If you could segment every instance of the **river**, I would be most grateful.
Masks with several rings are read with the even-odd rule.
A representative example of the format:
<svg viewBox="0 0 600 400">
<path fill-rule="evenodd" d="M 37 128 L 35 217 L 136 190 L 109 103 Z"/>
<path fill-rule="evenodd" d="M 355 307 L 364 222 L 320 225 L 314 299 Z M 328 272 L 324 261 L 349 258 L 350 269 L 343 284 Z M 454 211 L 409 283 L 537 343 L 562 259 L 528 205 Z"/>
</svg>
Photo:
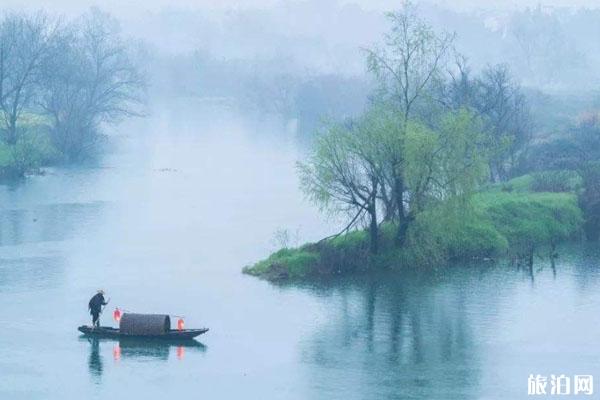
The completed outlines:
<svg viewBox="0 0 600 400">
<path fill-rule="evenodd" d="M 301 285 L 274 285 L 240 273 L 242 267 L 268 255 L 277 245 L 271 241 L 274 231 L 283 227 L 299 234 L 299 240 L 313 240 L 332 232 L 335 225 L 302 199 L 295 173 L 295 161 L 301 157 L 293 133 L 273 120 L 240 117 L 225 107 L 183 101 L 154 109 L 151 116 L 121 125 L 115 135 L 116 149 L 95 167 L 49 170 L 47 174 L 0 187 L 0 399 L 131 399 L 198 398 L 233 399 L 493 399 L 526 398 L 528 374 L 596 374 L 600 355 L 600 255 L 597 249 L 579 245 L 561 250 L 554 272 L 545 260 L 537 260 L 533 279 L 526 271 L 488 264 L 458 266 L 425 274 L 410 273 L 351 278 Z M 185 316 L 186 327 L 210 327 L 197 346 L 123 345 L 111 340 L 93 341 L 80 337 L 75 327 L 88 322 L 87 300 L 101 287 L 112 300 L 101 320 L 110 325 L 113 306 L 140 312 L 168 313 Z"/>
</svg>

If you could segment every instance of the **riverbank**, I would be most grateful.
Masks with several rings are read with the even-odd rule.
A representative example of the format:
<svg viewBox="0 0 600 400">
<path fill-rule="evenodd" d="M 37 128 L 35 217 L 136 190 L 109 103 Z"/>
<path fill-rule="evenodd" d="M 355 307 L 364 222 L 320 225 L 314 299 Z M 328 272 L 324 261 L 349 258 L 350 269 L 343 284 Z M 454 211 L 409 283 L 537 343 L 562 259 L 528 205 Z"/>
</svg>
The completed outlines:
<svg viewBox="0 0 600 400">
<path fill-rule="evenodd" d="M 369 251 L 369 239 L 367 231 L 357 230 L 332 238 L 294 248 L 284 248 L 274 253 L 267 258 L 243 269 L 244 273 L 272 281 L 309 279 L 321 276 L 339 275 L 402 267 L 424 268 L 438 266 L 454 261 L 481 259 L 499 259 L 506 258 L 516 263 L 531 263 L 535 255 L 551 254 L 557 244 L 578 237 L 584 222 L 577 196 L 581 183 L 576 174 L 565 172 L 521 176 L 503 184 L 493 185 L 474 195 L 459 209 L 440 205 L 420 214 L 411 227 L 405 245 L 401 247 L 395 246 L 394 235 L 397 228 L 391 223 L 382 223 L 380 231 L 380 249 L 378 254 L 372 255 Z"/>
</svg>

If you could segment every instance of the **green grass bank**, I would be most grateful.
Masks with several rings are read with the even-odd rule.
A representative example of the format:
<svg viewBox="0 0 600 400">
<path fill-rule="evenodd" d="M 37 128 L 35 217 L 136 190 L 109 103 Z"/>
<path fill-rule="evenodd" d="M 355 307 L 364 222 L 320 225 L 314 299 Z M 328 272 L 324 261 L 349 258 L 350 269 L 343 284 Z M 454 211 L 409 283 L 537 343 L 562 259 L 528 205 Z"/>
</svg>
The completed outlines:
<svg viewBox="0 0 600 400">
<path fill-rule="evenodd" d="M 337 237 L 303 245 L 297 248 L 284 248 L 272 254 L 267 258 L 243 269 L 244 273 L 273 281 L 306 279 L 324 276 L 365 272 L 374 269 L 407 267 L 422 268 L 439 266 L 454 261 L 480 259 L 510 259 L 514 261 L 526 260 L 536 254 L 553 251 L 555 245 L 579 236 L 584 222 L 577 196 L 581 183 L 576 174 L 565 171 L 522 176 L 503 184 L 491 186 L 476 194 L 466 203 L 459 207 L 442 205 L 430 209 L 420 214 L 410 227 L 405 245 L 399 249 L 394 243 L 395 226 L 390 223 L 383 223 L 380 230 L 380 252 L 374 256 L 369 253 L 369 238 L 366 231 L 356 230 Z"/>
</svg>

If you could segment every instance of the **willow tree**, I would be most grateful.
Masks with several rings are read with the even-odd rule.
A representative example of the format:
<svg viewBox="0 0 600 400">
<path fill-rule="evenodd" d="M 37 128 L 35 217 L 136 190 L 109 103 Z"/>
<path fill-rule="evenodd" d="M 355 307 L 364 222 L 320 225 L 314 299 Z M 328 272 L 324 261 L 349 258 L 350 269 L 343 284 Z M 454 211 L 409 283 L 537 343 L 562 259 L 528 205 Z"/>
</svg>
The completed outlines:
<svg viewBox="0 0 600 400">
<path fill-rule="evenodd" d="M 306 195 L 324 211 L 347 214 L 350 221 L 340 233 L 347 231 L 361 221 L 366 216 L 370 240 L 370 252 L 375 255 L 378 251 L 378 229 L 379 225 L 378 206 L 378 197 L 384 183 L 382 177 L 383 168 L 378 137 L 381 133 L 369 114 L 357 121 L 353 121 L 343 124 L 333 124 L 327 127 L 318 138 L 313 153 L 305 163 L 299 163 L 301 186 Z"/>
<path fill-rule="evenodd" d="M 406 162 L 404 178 L 411 194 L 409 207 L 410 213 L 414 216 L 432 204 L 440 203 L 458 199 L 466 199 L 486 180 L 488 172 L 488 155 L 483 149 L 487 139 L 480 119 L 471 112 L 465 109 L 444 114 L 437 129 L 430 129 L 421 124 L 411 124 L 407 130 L 404 149 L 404 158 Z"/>
<path fill-rule="evenodd" d="M 381 124 L 387 125 L 389 129 L 381 129 L 382 137 L 379 143 L 383 175 L 382 180 L 383 184 L 380 190 L 383 205 L 387 208 L 384 193 L 393 191 L 393 183 L 388 176 L 389 166 L 397 159 L 403 159 L 402 177 L 404 188 L 408 195 L 405 199 L 405 224 L 400 225 L 400 236 L 405 237 L 411 224 L 423 211 L 443 203 L 449 206 L 464 206 L 466 202 L 460 201 L 468 198 L 488 176 L 488 168 L 487 164 L 489 156 L 485 149 L 487 139 L 481 120 L 466 108 L 441 114 L 435 128 L 429 127 L 422 123 L 410 121 L 400 130 L 389 127 L 395 120 L 390 112 Z"/>
<path fill-rule="evenodd" d="M 416 9 L 410 2 L 405 2 L 400 11 L 386 14 L 391 26 L 390 31 L 386 34 L 383 46 L 366 49 L 368 66 L 379 84 L 379 99 L 391 105 L 400 116 L 401 129 L 406 130 L 415 113 L 415 109 L 419 103 L 430 97 L 434 82 L 440 79 L 454 40 L 454 35 L 446 33 L 438 34 L 417 14 Z M 397 159 L 392 160 L 393 192 L 396 208 L 398 227 L 397 240 L 399 244 L 403 243 L 409 221 L 405 208 L 405 195 L 406 189 L 403 177 L 404 161 L 401 157 L 401 152 L 396 152 Z"/>
<path fill-rule="evenodd" d="M 389 196 L 393 191 L 394 178 L 390 174 L 390 167 L 396 159 L 403 159 L 402 177 L 406 190 L 411 195 L 406 198 L 407 220 L 412 221 L 427 208 L 459 199 L 466 199 L 488 175 L 487 156 L 482 150 L 485 139 L 480 121 L 475 115 L 466 110 L 449 112 L 442 116 L 436 130 L 412 121 L 400 130 L 395 113 L 384 107 L 372 107 L 360 119 L 344 124 L 332 124 L 319 136 L 312 154 L 305 163 L 299 164 L 302 189 L 313 202 L 328 212 L 346 214 L 349 221 L 342 232 L 361 222 L 364 216 L 369 230 L 371 253 L 378 253 L 378 226 L 381 221 L 389 220 L 390 210 L 396 210 Z"/>
</svg>

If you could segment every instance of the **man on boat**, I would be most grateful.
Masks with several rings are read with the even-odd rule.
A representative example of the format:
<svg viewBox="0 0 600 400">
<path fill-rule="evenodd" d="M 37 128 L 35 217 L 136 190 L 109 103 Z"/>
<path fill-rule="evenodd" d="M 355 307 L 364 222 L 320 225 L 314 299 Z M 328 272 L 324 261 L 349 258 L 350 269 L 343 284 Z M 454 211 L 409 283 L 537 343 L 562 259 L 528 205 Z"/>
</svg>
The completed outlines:
<svg viewBox="0 0 600 400">
<path fill-rule="evenodd" d="M 104 290 L 98 290 L 96 294 L 91 298 L 88 304 L 88 308 L 92 317 L 93 327 L 99 327 L 99 317 L 102 311 L 102 306 L 108 305 L 108 301 L 105 301 L 104 296 Z"/>
</svg>

